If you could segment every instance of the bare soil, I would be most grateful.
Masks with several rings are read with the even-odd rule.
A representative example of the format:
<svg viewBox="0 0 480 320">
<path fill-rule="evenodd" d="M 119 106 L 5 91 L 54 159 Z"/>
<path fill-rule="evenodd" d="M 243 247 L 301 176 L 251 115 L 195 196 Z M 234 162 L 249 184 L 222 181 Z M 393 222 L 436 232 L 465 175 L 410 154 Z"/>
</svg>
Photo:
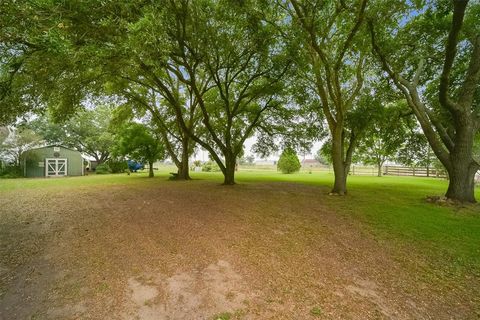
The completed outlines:
<svg viewBox="0 0 480 320">
<path fill-rule="evenodd" d="M 412 251 L 399 250 L 394 244 L 377 238 L 358 220 L 325 205 L 328 190 L 316 187 L 284 183 L 268 183 L 246 184 L 227 187 L 204 181 L 176 182 L 157 182 L 138 185 L 60 189 L 26 190 L 21 194 L 10 192 L 0 194 L 0 319 L 315 319 L 477 319 L 480 315 L 479 278 L 440 275 L 429 268 L 428 258 Z"/>
</svg>

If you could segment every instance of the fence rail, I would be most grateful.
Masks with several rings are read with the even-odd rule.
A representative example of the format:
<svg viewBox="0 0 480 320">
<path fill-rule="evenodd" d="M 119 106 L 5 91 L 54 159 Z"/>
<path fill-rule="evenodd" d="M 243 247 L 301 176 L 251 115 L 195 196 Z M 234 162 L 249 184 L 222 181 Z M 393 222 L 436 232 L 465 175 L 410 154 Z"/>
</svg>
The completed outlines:
<svg viewBox="0 0 480 320">
<path fill-rule="evenodd" d="M 419 167 L 391 166 L 383 166 L 380 171 L 382 175 L 399 176 L 412 176 L 425 177 L 446 178 L 447 176 L 445 170 L 440 170 L 433 168 Z M 366 166 L 352 165 L 350 169 L 350 174 L 353 175 L 376 176 L 379 172 L 378 167 L 372 166 Z M 314 171 L 333 172 L 333 168 L 331 166 L 321 165 L 317 165 L 315 166 L 303 166 L 301 170 L 308 171 Z"/>
<path fill-rule="evenodd" d="M 383 175 L 410 176 L 430 177 L 443 178 L 447 178 L 446 174 L 444 170 L 439 170 L 434 168 L 418 167 L 412 167 L 390 166 L 384 166 L 383 171 Z"/>
<path fill-rule="evenodd" d="M 395 176 L 413 176 L 422 177 L 443 178 L 447 178 L 446 172 L 443 170 L 439 170 L 434 168 L 420 167 L 411 167 L 386 165 L 382 167 L 380 171 L 382 175 Z M 349 174 L 359 176 L 378 176 L 378 167 L 374 166 L 370 166 L 352 165 Z M 315 164 L 317 165 L 304 164 L 301 169 L 302 172 L 326 172 L 333 173 L 333 166 Z M 277 170 L 276 165 L 270 164 L 271 165 L 263 164 L 258 165 L 240 165 L 238 169 L 252 171 Z"/>
</svg>

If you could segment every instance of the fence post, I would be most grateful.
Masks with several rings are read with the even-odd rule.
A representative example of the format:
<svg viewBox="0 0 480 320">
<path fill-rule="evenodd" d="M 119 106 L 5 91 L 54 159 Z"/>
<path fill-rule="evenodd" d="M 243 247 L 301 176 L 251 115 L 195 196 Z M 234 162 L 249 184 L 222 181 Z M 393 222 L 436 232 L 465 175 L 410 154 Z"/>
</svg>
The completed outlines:
<svg viewBox="0 0 480 320">
<path fill-rule="evenodd" d="M 352 175 L 355 175 L 355 165 L 353 165 L 352 168 Z"/>
<path fill-rule="evenodd" d="M 416 174 L 415 171 L 415 167 L 413 167 L 413 176 L 417 175 Z"/>
</svg>

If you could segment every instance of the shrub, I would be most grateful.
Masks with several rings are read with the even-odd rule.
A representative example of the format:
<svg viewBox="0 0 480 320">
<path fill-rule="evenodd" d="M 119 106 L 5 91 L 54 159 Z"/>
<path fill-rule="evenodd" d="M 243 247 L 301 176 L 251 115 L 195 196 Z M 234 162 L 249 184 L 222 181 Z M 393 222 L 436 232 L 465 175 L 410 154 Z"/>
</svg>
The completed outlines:
<svg viewBox="0 0 480 320">
<path fill-rule="evenodd" d="M 206 161 L 202 166 L 202 171 L 207 172 L 216 172 L 220 171 L 220 169 L 218 165 L 215 162 L 211 161 Z"/>
<path fill-rule="evenodd" d="M 300 171 L 301 166 L 300 162 L 294 150 L 290 148 L 286 148 L 282 153 L 280 157 L 277 165 L 277 169 L 281 171 L 282 173 L 287 174 L 288 174 Z"/>
<path fill-rule="evenodd" d="M 202 164 L 200 160 L 197 160 L 193 161 L 193 167 L 201 167 Z"/>
<path fill-rule="evenodd" d="M 125 171 L 128 167 L 127 161 L 126 161 L 122 159 L 109 159 L 107 163 L 111 173 L 120 173 L 125 172 Z M 98 166 L 97 169 L 98 171 Z"/>
<path fill-rule="evenodd" d="M 23 176 L 22 172 L 22 168 L 20 166 L 10 165 L 6 165 L 0 169 L 0 178 L 18 178 Z"/>
<path fill-rule="evenodd" d="M 103 164 L 98 165 L 95 170 L 96 174 L 107 174 L 111 172 L 109 165 L 106 163 L 101 163 Z"/>
</svg>

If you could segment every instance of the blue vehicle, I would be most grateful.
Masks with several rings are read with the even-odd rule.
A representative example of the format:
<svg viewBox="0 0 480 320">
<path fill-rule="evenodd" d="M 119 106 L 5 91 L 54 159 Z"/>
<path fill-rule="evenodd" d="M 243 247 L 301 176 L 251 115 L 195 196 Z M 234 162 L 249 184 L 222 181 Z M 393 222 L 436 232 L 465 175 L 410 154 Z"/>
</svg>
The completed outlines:
<svg viewBox="0 0 480 320">
<path fill-rule="evenodd" d="M 137 162 L 133 160 L 129 160 L 127 161 L 128 167 L 128 169 L 133 172 L 137 172 L 137 170 L 143 170 L 144 168 L 144 164 Z"/>
</svg>

